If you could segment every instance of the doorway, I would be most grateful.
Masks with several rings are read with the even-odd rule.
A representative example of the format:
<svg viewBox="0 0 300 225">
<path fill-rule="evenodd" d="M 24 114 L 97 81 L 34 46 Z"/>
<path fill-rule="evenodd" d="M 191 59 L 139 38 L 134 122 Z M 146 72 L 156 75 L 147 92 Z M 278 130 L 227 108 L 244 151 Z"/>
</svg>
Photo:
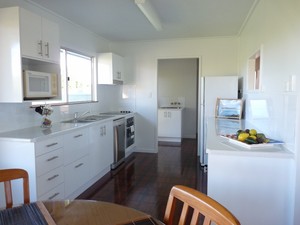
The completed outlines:
<svg viewBox="0 0 300 225">
<path fill-rule="evenodd" d="M 198 123 L 198 98 L 199 78 L 200 76 L 199 71 L 199 61 L 200 61 L 198 57 L 190 58 L 178 58 L 158 59 L 157 66 L 157 108 L 173 103 L 180 105 L 184 108 L 183 112 L 182 121 L 182 138 L 186 138 L 197 139 Z"/>
</svg>

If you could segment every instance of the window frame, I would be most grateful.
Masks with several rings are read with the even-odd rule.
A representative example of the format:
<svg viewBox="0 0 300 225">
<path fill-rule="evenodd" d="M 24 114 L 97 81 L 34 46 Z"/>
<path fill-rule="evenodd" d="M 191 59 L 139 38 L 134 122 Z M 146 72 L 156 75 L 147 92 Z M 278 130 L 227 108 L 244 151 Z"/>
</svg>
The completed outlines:
<svg viewBox="0 0 300 225">
<path fill-rule="evenodd" d="M 51 106 L 70 105 L 79 104 L 90 103 L 94 103 L 98 102 L 97 95 L 97 61 L 95 56 L 82 53 L 78 51 L 63 47 L 61 47 L 60 50 L 60 55 L 62 50 L 66 52 L 70 52 L 72 54 L 81 56 L 84 58 L 90 58 L 91 60 L 91 100 L 83 101 L 69 101 L 68 84 L 67 82 L 68 78 L 67 68 L 65 68 L 66 72 L 64 75 L 62 72 L 62 68 L 61 59 L 60 62 L 60 84 L 59 86 L 61 90 L 58 92 L 61 93 L 60 98 L 58 99 L 50 99 L 44 100 L 32 101 L 32 107 L 35 107 L 46 104 L 50 104 Z M 63 95 L 65 95 L 67 99 L 63 100 L 63 99 Z M 64 92 L 63 90 L 63 85 L 65 88 Z M 65 56 L 66 58 L 66 53 Z"/>
</svg>

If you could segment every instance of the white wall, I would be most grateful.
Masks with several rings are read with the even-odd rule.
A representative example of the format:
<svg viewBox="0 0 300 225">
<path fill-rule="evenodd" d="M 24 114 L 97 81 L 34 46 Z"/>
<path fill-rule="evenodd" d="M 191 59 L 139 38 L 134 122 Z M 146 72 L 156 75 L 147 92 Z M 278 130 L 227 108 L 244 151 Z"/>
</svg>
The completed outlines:
<svg viewBox="0 0 300 225">
<path fill-rule="evenodd" d="M 238 39 L 234 37 L 226 37 L 224 38 L 208 38 L 190 39 L 168 40 L 138 42 L 122 43 L 116 43 L 112 44 L 112 51 L 116 51 L 125 56 L 126 73 L 132 75 L 136 83 L 136 110 L 138 114 L 137 119 L 137 126 L 136 130 L 137 142 L 137 149 L 146 152 L 157 152 L 157 60 L 165 58 L 193 58 L 202 57 L 202 62 L 200 74 L 204 76 L 223 75 L 237 75 L 237 53 Z"/>
<path fill-rule="evenodd" d="M 289 149 L 295 153 L 295 160 L 291 166 L 294 170 L 293 174 L 286 174 L 293 178 L 286 185 L 286 192 L 291 194 L 290 203 L 293 207 L 295 198 L 295 220 L 293 223 L 293 212 L 290 211 L 290 224 L 300 224 L 300 179 L 299 181 L 300 163 L 299 135 L 300 127 L 299 99 L 300 65 L 300 47 L 299 43 L 300 31 L 300 2 L 296 0 L 260 0 L 248 22 L 242 32 L 240 37 L 239 58 L 240 72 L 245 78 L 247 75 L 247 60 L 252 55 L 260 48 L 262 49 L 261 59 L 262 58 L 261 72 L 262 80 L 262 90 L 257 92 L 244 91 L 247 100 L 246 105 L 246 117 L 248 120 L 271 136 L 284 141 Z M 265 100 L 267 106 L 268 116 L 260 117 L 251 113 L 250 100 L 258 100 Z M 292 90 L 291 86 L 292 76 L 296 77 L 296 90 Z M 296 192 L 296 198 L 292 195 Z M 247 87 L 246 81 L 244 87 Z M 295 189 L 295 181 L 297 185 Z M 255 108 L 256 111 L 260 109 Z"/>
</svg>

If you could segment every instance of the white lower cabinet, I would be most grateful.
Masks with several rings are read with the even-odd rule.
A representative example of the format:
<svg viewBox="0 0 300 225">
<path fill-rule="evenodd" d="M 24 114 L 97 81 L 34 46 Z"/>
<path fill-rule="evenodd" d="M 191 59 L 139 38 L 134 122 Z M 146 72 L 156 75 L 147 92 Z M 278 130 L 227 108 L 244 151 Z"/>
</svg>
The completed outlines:
<svg viewBox="0 0 300 225">
<path fill-rule="evenodd" d="M 43 140 L 34 142 L 30 141 L 18 141 L 13 138 L 11 140 L 6 138 L 0 140 L 0 168 L 22 168 L 29 172 L 30 201 L 45 200 L 72 199 L 76 197 L 110 170 L 110 165 L 113 161 L 113 121 L 105 121 L 102 123 L 96 123 L 88 127 L 75 129 L 71 132 L 63 133 L 59 135 L 52 135 L 43 138 Z M 22 181 L 14 183 L 13 189 L 16 190 L 13 194 L 14 203 L 19 204 L 23 202 Z M 0 208 L 5 207 L 5 202 L 3 185 L 0 185 Z"/>
<path fill-rule="evenodd" d="M 110 166 L 113 161 L 113 125 L 112 120 L 108 122 L 102 123 L 98 125 L 94 126 L 90 128 L 90 163 L 91 171 L 90 169 L 91 176 L 95 176 L 103 171 L 108 171 L 110 168 Z"/>
<path fill-rule="evenodd" d="M 70 196 L 75 191 L 84 184 L 90 179 L 89 166 L 89 159 L 88 155 L 84 157 L 77 160 L 66 166 L 65 166 L 64 170 L 65 178 L 65 194 L 66 196 Z"/>
<path fill-rule="evenodd" d="M 159 109 L 158 112 L 158 140 L 160 141 L 181 142 L 182 134 L 182 109 Z"/>
<path fill-rule="evenodd" d="M 64 183 L 63 183 L 59 185 L 54 188 L 45 194 L 39 197 L 39 200 L 43 201 L 44 200 L 60 200 L 65 198 L 64 193 Z"/>
<path fill-rule="evenodd" d="M 60 184 L 62 184 L 64 181 L 64 175 L 62 166 L 57 168 L 43 175 L 38 177 L 37 182 L 38 190 L 38 197 L 39 197 L 45 194 L 50 191 L 54 188 Z"/>
<path fill-rule="evenodd" d="M 52 190 L 56 188 L 60 185 L 63 185 L 64 181 L 63 166 L 63 145 L 64 145 L 62 137 L 54 137 L 35 143 L 35 153 L 36 157 L 35 161 L 36 165 L 36 172 L 37 194 L 37 198 L 39 199 L 42 197 L 54 191 Z M 63 193 L 64 192 L 60 192 L 62 197 Z"/>
</svg>

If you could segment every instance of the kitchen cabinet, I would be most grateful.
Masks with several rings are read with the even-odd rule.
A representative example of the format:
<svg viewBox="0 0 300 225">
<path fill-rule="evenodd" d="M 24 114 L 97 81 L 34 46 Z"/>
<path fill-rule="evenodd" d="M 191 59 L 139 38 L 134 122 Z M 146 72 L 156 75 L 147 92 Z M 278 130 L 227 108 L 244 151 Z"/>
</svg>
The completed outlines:
<svg viewBox="0 0 300 225">
<path fill-rule="evenodd" d="M 1 168 L 22 168 L 26 170 L 29 175 L 30 197 L 31 201 L 51 199 L 60 199 L 64 197 L 64 191 L 60 187 L 64 185 L 63 162 L 62 154 L 63 148 L 63 139 L 60 137 L 52 137 L 41 141 L 36 142 L 16 141 L 4 140 L 0 141 L 0 164 Z M 14 202 L 18 204 L 23 203 L 22 193 L 13 193 Z M 4 206 L 5 204 L 4 198 L 0 198 L 0 207 Z M 19 185 L 21 190 L 22 183 L 20 182 L 16 184 Z M 0 193 L 2 193 L 3 186 L 0 186 Z"/>
<path fill-rule="evenodd" d="M 19 103 L 24 101 L 23 90 L 23 78 L 22 71 L 25 69 L 58 74 L 59 79 L 60 75 L 59 54 L 60 54 L 59 37 L 59 32 L 58 25 L 19 7 L 10 7 L 8 8 L 0 8 L 0 31 L 1 35 L 0 42 L 0 56 L 1 60 L 0 71 L 0 102 Z M 41 46 L 45 52 L 46 51 L 43 57 L 37 54 L 41 50 Z M 39 46 L 39 41 L 42 41 L 43 45 Z M 41 24 L 47 24 L 44 26 Z M 39 37 L 35 37 L 36 34 Z"/>
<path fill-rule="evenodd" d="M 177 142 L 181 142 L 182 136 L 182 109 L 165 109 L 162 108 L 158 109 L 158 141 Z"/>
<path fill-rule="evenodd" d="M 123 82 L 124 76 L 124 72 L 123 57 L 120 56 L 114 53 L 100 53 L 98 56 L 98 72 L 97 70 L 98 76 L 98 83 L 101 84 L 122 84 Z"/>
<path fill-rule="evenodd" d="M 108 172 L 110 171 L 110 166 L 113 161 L 113 119 L 109 119 L 99 122 L 78 124 L 58 123 L 52 125 L 51 129 L 44 129 L 40 127 L 31 127 L 9 132 L 1 133 L 0 138 L 0 168 L 22 168 L 29 172 L 29 180 L 31 201 L 44 200 L 67 199 L 74 199 Z M 23 200 L 22 193 L 18 192 L 13 193 L 14 202 L 22 204 Z M 3 186 L 0 185 L 0 208 L 5 205 Z M 17 183 L 21 191 L 22 182 Z"/>
<path fill-rule="evenodd" d="M 89 166 L 89 161 L 88 157 L 89 153 L 89 131 L 88 127 L 83 129 L 78 129 L 68 134 L 64 135 L 64 165 L 65 187 L 65 195 L 68 199 L 76 190 L 90 179 Z"/>
<path fill-rule="evenodd" d="M 21 53 L 23 57 L 31 58 L 35 59 L 48 61 L 58 63 L 60 62 L 60 55 L 59 32 L 59 28 L 58 24 L 24 9 L 21 9 L 20 17 L 21 47 Z"/>
<path fill-rule="evenodd" d="M 110 170 L 110 166 L 113 162 L 113 125 L 112 121 L 108 121 L 94 126 L 90 128 L 90 164 L 91 168 L 90 170 L 91 176 L 95 176 L 100 173 L 103 172 L 107 172 Z"/>
</svg>

